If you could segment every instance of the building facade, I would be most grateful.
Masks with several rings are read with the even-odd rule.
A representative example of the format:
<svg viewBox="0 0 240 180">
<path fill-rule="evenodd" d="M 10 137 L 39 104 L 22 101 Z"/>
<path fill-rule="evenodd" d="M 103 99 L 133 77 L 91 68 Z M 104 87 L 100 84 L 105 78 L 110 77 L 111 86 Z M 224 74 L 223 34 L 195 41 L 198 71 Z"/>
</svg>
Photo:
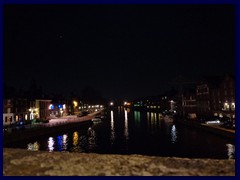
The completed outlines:
<svg viewBox="0 0 240 180">
<path fill-rule="evenodd" d="M 227 75 L 223 77 L 221 77 L 209 78 L 197 85 L 196 91 L 197 109 L 197 113 L 200 115 L 211 115 L 223 117 L 224 116 L 235 119 L 235 78 Z"/>
<path fill-rule="evenodd" d="M 3 102 L 3 124 L 6 125 L 12 124 L 17 122 L 26 121 L 24 120 L 29 120 L 30 116 L 29 115 L 28 108 L 29 110 L 29 102 L 27 99 L 23 98 L 12 98 L 10 99 L 4 99 Z"/>
</svg>

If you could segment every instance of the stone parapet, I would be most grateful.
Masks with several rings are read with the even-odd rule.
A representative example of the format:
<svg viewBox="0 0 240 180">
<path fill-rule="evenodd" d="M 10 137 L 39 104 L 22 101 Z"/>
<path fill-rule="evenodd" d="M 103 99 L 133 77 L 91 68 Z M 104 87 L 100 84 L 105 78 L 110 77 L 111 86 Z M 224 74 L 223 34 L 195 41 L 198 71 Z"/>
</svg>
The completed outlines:
<svg viewBox="0 0 240 180">
<path fill-rule="evenodd" d="M 192 159 L 186 158 L 166 157 L 146 156 L 140 155 L 112 155 L 106 154 L 84 153 L 55 152 L 35 151 L 29 151 L 22 149 L 17 149 L 3 148 L 3 175 L 6 176 L 235 176 L 235 160 L 202 159 Z"/>
</svg>

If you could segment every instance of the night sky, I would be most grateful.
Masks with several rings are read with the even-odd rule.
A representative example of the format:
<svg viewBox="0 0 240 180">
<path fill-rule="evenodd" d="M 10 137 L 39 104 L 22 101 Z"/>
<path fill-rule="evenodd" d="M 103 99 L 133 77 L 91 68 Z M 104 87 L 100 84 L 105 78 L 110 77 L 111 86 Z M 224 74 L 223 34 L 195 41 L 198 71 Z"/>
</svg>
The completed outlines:
<svg viewBox="0 0 240 180">
<path fill-rule="evenodd" d="M 105 97 L 114 99 L 119 98 L 129 99 L 140 96 L 156 95 L 170 88 L 172 80 L 180 75 L 191 78 L 196 78 L 207 75 L 216 75 L 224 73 L 230 73 L 235 75 L 235 10 L 233 5 L 102 5 L 4 5 L 4 82 L 17 88 L 27 89 L 32 79 L 36 79 L 37 83 L 43 86 L 45 91 L 69 94 L 72 90 L 79 94 L 87 86 L 92 86 Z"/>
</svg>

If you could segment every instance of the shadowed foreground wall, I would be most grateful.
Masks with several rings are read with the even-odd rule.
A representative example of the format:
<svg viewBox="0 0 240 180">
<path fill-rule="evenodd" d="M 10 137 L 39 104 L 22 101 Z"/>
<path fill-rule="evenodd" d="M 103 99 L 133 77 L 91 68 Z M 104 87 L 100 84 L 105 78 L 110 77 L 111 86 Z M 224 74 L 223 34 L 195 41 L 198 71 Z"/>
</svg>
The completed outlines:
<svg viewBox="0 0 240 180">
<path fill-rule="evenodd" d="M 161 175 L 168 176 L 220 176 L 235 176 L 235 160 L 225 160 L 203 159 L 190 159 L 186 158 L 164 157 L 133 155 L 106 155 L 90 153 L 89 154 L 83 153 L 53 152 L 52 153 L 40 151 L 34 152 L 21 149 L 14 149 L 4 148 L 3 153 L 3 176 L 30 176 L 57 176 L 55 175 L 64 176 L 163 176 Z"/>
</svg>

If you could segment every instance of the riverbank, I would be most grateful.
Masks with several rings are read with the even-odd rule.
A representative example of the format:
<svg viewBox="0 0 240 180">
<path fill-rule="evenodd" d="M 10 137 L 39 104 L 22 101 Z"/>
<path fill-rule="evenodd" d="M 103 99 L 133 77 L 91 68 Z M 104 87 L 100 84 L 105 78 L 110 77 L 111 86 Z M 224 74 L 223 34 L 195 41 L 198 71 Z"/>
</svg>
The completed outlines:
<svg viewBox="0 0 240 180">
<path fill-rule="evenodd" d="M 89 126 L 92 124 L 92 119 L 97 115 L 101 113 L 102 113 L 103 109 L 96 111 L 85 116 L 79 117 L 75 115 L 67 116 L 59 118 L 57 118 L 49 120 L 49 123 L 45 123 L 30 125 L 25 125 L 25 129 L 18 130 L 11 132 L 4 132 L 3 135 L 3 145 L 8 145 L 6 144 L 12 143 L 23 140 L 41 136 L 45 135 L 49 135 L 68 130 L 73 129 L 74 129 L 78 126 L 84 127 Z"/>
<path fill-rule="evenodd" d="M 6 144 L 12 143 L 23 140 L 41 136 L 45 135 L 49 135 L 68 130 L 73 129 L 79 126 L 83 127 L 90 126 L 92 123 L 91 119 L 97 114 L 95 113 L 86 116 L 80 117 L 71 116 L 71 117 L 59 119 L 54 119 L 50 120 L 50 122 L 46 124 L 38 124 L 35 126 L 31 126 L 31 127 L 16 131 L 10 133 L 6 132 L 3 133 L 3 145 L 8 145 Z"/>
<path fill-rule="evenodd" d="M 6 176 L 235 176 L 235 160 L 200 159 L 179 158 L 173 157 L 160 157 L 154 156 L 132 155 L 113 155 L 89 153 L 63 153 L 59 152 L 29 151 L 21 149 L 17 149 L 3 148 L 3 175 Z"/>
<path fill-rule="evenodd" d="M 222 136 L 227 138 L 234 139 L 235 139 L 235 130 L 232 130 L 224 128 L 214 125 L 209 125 L 201 123 L 196 122 L 193 120 L 187 120 L 179 119 L 181 120 L 176 119 L 175 122 L 179 124 L 185 125 L 191 127 L 197 128 L 207 132 Z"/>
</svg>

